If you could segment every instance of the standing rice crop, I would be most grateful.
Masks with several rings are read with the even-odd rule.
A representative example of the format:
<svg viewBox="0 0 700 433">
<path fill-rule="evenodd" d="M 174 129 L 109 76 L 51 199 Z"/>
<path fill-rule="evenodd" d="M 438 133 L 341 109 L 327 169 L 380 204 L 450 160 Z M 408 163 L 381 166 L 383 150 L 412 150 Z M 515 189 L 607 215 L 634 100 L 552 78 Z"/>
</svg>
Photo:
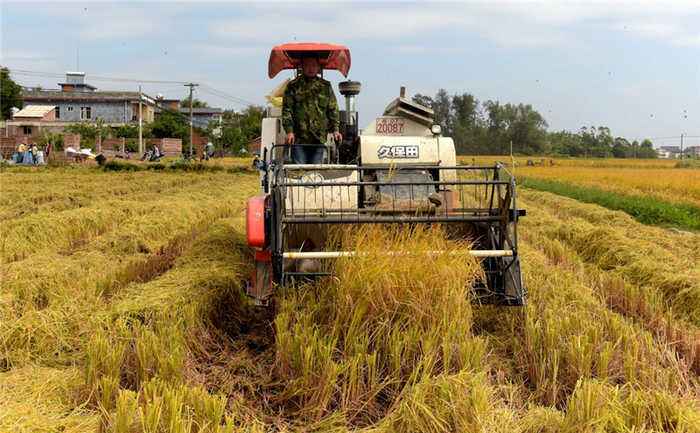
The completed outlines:
<svg viewBox="0 0 700 433">
<path fill-rule="evenodd" d="M 521 256 L 530 305 L 522 309 L 498 309 L 470 305 L 470 284 L 481 271 L 478 261 L 466 255 L 421 253 L 426 251 L 468 249 L 468 243 L 448 240 L 439 228 L 367 228 L 337 236 L 343 248 L 360 250 L 360 256 L 336 261 L 334 276 L 280 291 L 276 318 L 255 310 L 242 294 L 242 282 L 250 269 L 241 213 L 245 198 L 257 190 L 257 177 L 219 173 L 162 173 L 170 182 L 160 195 L 177 200 L 122 220 L 119 230 L 107 230 L 69 248 L 46 241 L 41 252 L 25 250 L 25 258 L 3 265 L 0 313 L 0 431 L 133 432 L 257 432 L 274 431 L 443 432 L 464 431 L 487 432 L 697 432 L 700 424 L 700 381 L 689 360 L 692 348 L 680 350 L 673 335 L 655 332 L 651 319 L 659 317 L 674 328 L 689 323 L 678 318 L 688 312 L 664 310 L 672 294 L 655 283 L 698 258 L 695 235 L 642 226 L 623 214 L 542 193 L 522 193 L 529 216 L 521 221 Z M 641 276 L 631 271 L 645 259 L 629 251 L 630 246 L 667 263 Z M 176 222 L 145 228 L 151 217 L 180 215 Z M 195 186 L 178 195 L 179 182 L 211 182 L 207 189 Z M 147 193 L 123 191 L 127 199 L 149 200 Z M 91 192 L 84 197 L 87 208 L 100 208 Z M 48 213 L 49 207 L 28 208 L 27 216 Z M 135 172 L 127 175 L 146 180 L 156 173 Z M 597 239 L 600 235 L 614 238 L 618 248 Z M 108 179 L 122 179 L 123 172 L 104 174 Z M 390 249 L 408 254 L 387 255 Z"/>
<path fill-rule="evenodd" d="M 406 410 L 408 395 L 418 390 L 413 388 L 434 376 L 483 371 L 484 343 L 471 334 L 471 310 L 469 295 L 471 283 L 481 270 L 477 261 L 468 257 L 447 254 L 423 254 L 428 251 L 469 248 L 466 244 L 447 241 L 440 229 L 404 228 L 386 231 L 372 227 L 355 232 L 354 239 L 343 242 L 361 252 L 360 257 L 339 260 L 335 267 L 336 277 L 297 293 L 289 293 L 283 301 L 275 323 L 277 335 L 275 368 L 285 383 L 280 397 L 289 409 L 307 419 L 317 419 L 335 410 L 341 410 L 352 424 L 370 424 L 388 413 Z M 459 412 L 432 431 L 447 431 L 469 414 Z M 392 250 L 410 253 L 396 256 L 385 253 Z"/>
<path fill-rule="evenodd" d="M 536 167 L 519 167 L 517 173 L 520 177 L 554 181 L 581 186 L 592 187 L 624 195 L 653 197 L 669 203 L 681 203 L 700 207 L 700 170 L 686 169 L 603 168 L 577 167 Z"/>
</svg>

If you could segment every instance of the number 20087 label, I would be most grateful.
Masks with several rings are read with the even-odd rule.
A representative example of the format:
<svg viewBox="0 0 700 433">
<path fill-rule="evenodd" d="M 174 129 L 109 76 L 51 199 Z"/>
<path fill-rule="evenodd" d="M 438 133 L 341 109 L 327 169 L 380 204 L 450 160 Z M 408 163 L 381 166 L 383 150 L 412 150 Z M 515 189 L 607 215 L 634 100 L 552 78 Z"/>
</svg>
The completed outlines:
<svg viewBox="0 0 700 433">
<path fill-rule="evenodd" d="M 379 135 L 402 135 L 404 132 L 404 128 L 405 124 L 403 119 L 393 118 L 378 118 L 376 122 L 375 133 Z"/>
</svg>

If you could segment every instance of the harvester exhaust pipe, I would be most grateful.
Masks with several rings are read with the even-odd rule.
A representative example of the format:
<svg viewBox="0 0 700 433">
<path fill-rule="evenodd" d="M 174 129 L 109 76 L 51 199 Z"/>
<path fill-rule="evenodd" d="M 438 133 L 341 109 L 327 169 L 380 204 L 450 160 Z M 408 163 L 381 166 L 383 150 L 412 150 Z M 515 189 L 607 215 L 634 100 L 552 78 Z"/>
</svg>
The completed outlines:
<svg viewBox="0 0 700 433">
<path fill-rule="evenodd" d="M 346 125 L 354 125 L 356 118 L 356 108 L 355 97 L 360 93 L 361 87 L 361 83 L 357 81 L 349 81 L 339 82 L 339 91 L 345 98 Z"/>
</svg>

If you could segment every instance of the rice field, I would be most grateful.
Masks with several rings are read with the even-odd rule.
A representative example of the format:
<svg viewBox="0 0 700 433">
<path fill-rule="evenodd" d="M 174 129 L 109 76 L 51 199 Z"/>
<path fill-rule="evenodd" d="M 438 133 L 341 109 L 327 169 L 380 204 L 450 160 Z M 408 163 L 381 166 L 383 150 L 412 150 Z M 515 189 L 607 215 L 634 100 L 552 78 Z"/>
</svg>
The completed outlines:
<svg viewBox="0 0 700 433">
<path fill-rule="evenodd" d="M 671 160 L 637 159 L 572 159 L 532 157 L 532 158 L 517 157 L 512 160 L 509 156 L 475 156 L 477 157 L 461 157 L 462 163 L 492 164 L 499 161 L 507 165 L 509 170 L 519 178 L 535 178 L 592 187 L 625 195 L 648 196 L 672 203 L 682 203 L 700 207 L 700 170 L 693 168 L 676 168 L 678 161 Z M 528 160 L 537 165 L 527 166 Z"/>
<path fill-rule="evenodd" d="M 700 207 L 700 170 L 696 169 L 622 168 L 576 167 L 555 166 L 551 167 L 537 167 L 517 167 L 516 174 L 520 177 L 543 179 L 591 187 L 626 195 L 643 196 L 650 196 L 671 203 L 680 203 Z"/>
<path fill-rule="evenodd" d="M 461 163 L 468 163 L 491 164 L 497 162 L 502 162 L 510 166 L 514 164 L 518 167 L 528 167 L 528 161 L 537 166 L 553 166 L 570 167 L 593 168 L 634 168 L 643 169 L 664 168 L 669 169 L 678 167 L 679 161 L 671 159 L 629 159 L 607 158 L 584 158 L 562 157 L 530 156 L 515 156 L 512 158 L 508 155 L 480 155 L 476 156 L 458 156 Z"/>
<path fill-rule="evenodd" d="M 519 188 L 519 201 L 528 212 L 519 227 L 523 271 L 530 303 L 520 310 L 473 306 L 467 299 L 470 282 L 481 271 L 477 261 L 451 255 L 385 257 L 385 249 L 447 250 L 464 247 L 444 237 L 439 227 L 392 231 L 372 227 L 346 234 L 346 241 L 367 254 L 337 262 L 336 277 L 281 293 L 275 314 L 253 308 L 242 294 L 242 283 L 251 271 L 251 257 L 245 245 L 244 200 L 257 191 L 257 174 L 247 170 L 248 160 L 225 161 L 220 171 L 106 172 L 91 167 L 0 171 L 0 213 L 2 221 L 0 315 L 0 432 L 439 432 L 700 432 L 700 239 L 698 232 L 642 224 L 628 214 L 541 191 Z M 586 171 L 592 176 L 600 167 L 566 167 Z M 630 171 L 661 170 L 669 168 L 627 167 Z M 638 194 L 653 195 L 640 180 Z"/>
<path fill-rule="evenodd" d="M 521 184 L 530 188 L 554 193 L 588 203 L 594 203 L 613 210 L 621 210 L 633 216 L 641 223 L 694 231 L 700 230 L 700 171 L 688 160 L 681 166 L 678 161 L 669 160 L 599 159 L 512 158 L 505 156 L 461 157 L 462 162 L 468 163 L 491 164 L 498 162 L 505 164 Z"/>
</svg>

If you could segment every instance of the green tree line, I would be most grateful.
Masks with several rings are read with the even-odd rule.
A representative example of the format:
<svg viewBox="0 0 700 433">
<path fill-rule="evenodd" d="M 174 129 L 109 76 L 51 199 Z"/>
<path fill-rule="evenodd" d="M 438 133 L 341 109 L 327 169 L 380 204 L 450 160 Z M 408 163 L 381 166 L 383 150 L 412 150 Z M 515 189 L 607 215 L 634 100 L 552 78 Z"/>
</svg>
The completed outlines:
<svg viewBox="0 0 700 433">
<path fill-rule="evenodd" d="M 412 101 L 433 109 L 435 122 L 441 125 L 444 134 L 453 138 L 458 154 L 509 154 L 511 147 L 515 154 L 530 155 L 563 155 L 579 157 L 656 158 L 651 140 L 646 139 L 641 142 L 628 140 L 623 137 L 614 137 L 608 127 L 585 126 L 576 132 L 565 131 L 553 132 L 548 131 L 548 124 L 545 118 L 529 104 L 514 104 L 488 100 L 481 102 L 474 96 L 468 93 L 450 95 L 445 89 L 441 89 L 433 96 L 416 94 Z"/>
<path fill-rule="evenodd" d="M 207 129 L 207 133 L 216 148 L 231 154 L 238 154 L 245 153 L 249 142 L 261 135 L 261 127 L 263 115 L 263 107 L 257 106 L 249 106 L 242 111 L 226 110 L 223 112 L 221 125 L 212 122 Z"/>
<path fill-rule="evenodd" d="M 5 120 L 10 119 L 12 114 L 12 107 L 21 108 L 23 107 L 23 102 L 21 96 L 21 86 L 17 84 L 12 80 L 8 69 L 4 67 L 0 67 L 0 119 Z"/>
</svg>

